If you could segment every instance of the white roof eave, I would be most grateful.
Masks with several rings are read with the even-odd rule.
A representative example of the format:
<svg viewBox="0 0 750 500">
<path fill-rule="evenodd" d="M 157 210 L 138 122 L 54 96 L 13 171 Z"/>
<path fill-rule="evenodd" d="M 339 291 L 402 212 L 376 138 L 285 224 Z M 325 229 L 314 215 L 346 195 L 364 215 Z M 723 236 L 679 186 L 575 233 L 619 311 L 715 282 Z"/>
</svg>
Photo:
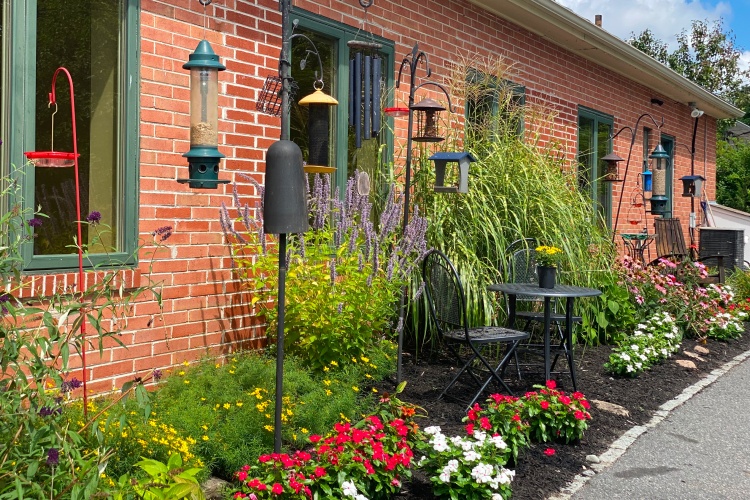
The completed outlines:
<svg viewBox="0 0 750 500">
<path fill-rule="evenodd" d="M 744 112 L 711 93 L 608 32 L 551 0 L 468 0 L 473 4 L 532 32 L 569 51 L 652 89 L 658 97 L 665 97 L 684 104 L 695 102 L 700 110 L 717 119 L 736 118 L 743 116 Z"/>
</svg>

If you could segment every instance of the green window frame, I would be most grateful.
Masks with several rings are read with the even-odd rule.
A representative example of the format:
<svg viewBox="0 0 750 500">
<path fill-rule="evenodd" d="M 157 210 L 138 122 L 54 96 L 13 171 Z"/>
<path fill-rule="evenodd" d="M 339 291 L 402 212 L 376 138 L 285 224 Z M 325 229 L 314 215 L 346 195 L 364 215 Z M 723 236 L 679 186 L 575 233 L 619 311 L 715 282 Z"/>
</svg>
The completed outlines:
<svg viewBox="0 0 750 500">
<path fill-rule="evenodd" d="M 382 70 L 385 81 L 384 94 L 394 87 L 395 43 L 391 40 L 370 34 L 359 28 L 340 23 L 299 8 L 293 8 L 292 19 L 300 22 L 296 32 L 309 31 L 332 46 L 333 68 L 324 67 L 324 73 L 334 81 L 326 81 L 324 90 L 340 102 L 332 111 L 330 140 L 332 145 L 331 166 L 338 166 L 332 184 L 343 192 L 347 182 L 347 178 L 358 153 L 364 149 L 357 150 L 350 140 L 348 121 L 349 109 L 349 49 L 347 42 L 355 40 L 377 42 L 383 46 L 377 51 L 384 59 Z M 394 156 L 393 125 L 393 118 L 382 116 L 384 135 L 380 140 L 381 144 L 380 149 L 374 152 L 381 165 L 389 161 Z M 307 60 L 306 69 L 317 71 L 318 63 L 313 54 Z M 313 88 L 299 88 L 294 102 L 313 92 Z M 292 60 L 292 76 L 300 70 L 299 61 Z M 387 99 L 392 100 L 393 96 L 388 94 Z"/>
<path fill-rule="evenodd" d="M 506 79 L 500 79 L 495 76 L 489 75 L 470 67 L 466 79 L 467 92 L 465 110 L 465 133 L 469 136 L 475 135 L 478 139 L 485 136 L 496 137 L 500 132 L 500 118 L 509 119 L 514 121 L 515 134 L 520 138 L 524 133 L 524 123 L 523 114 L 517 111 L 525 105 L 525 87 Z"/>
<path fill-rule="evenodd" d="M 579 188 L 587 192 L 591 198 L 594 211 L 600 215 L 607 227 L 612 227 L 612 184 L 602 180 L 605 166 L 602 158 L 612 151 L 613 117 L 592 109 L 578 106 L 578 145 L 577 160 L 578 168 L 577 172 Z"/>
<path fill-rule="evenodd" d="M 667 200 L 665 217 L 672 217 L 674 192 L 673 188 L 674 184 L 674 154 L 676 142 L 675 137 L 665 134 L 661 134 L 660 139 L 662 145 L 669 157 L 667 163 L 667 167 L 665 187 Z"/>
<path fill-rule="evenodd" d="M 92 253 L 83 264 L 88 267 L 114 263 L 135 264 L 137 260 L 138 215 L 139 109 L 139 16 L 140 0 L 117 0 L 117 12 L 112 14 L 111 3 L 88 5 L 89 9 L 96 7 L 109 8 L 113 17 L 109 20 L 119 25 L 119 32 L 112 36 L 117 39 L 108 46 L 115 53 L 103 52 L 102 46 L 82 38 L 91 50 L 78 56 L 88 57 L 91 68 L 114 55 L 119 64 L 115 64 L 105 90 L 101 81 L 72 74 L 75 91 L 79 152 L 89 151 L 89 156 L 95 156 L 95 148 L 102 146 L 80 132 L 82 128 L 96 129 L 99 123 L 110 123 L 112 140 L 107 151 L 113 178 L 104 181 L 111 190 L 109 197 L 98 201 L 96 187 L 82 203 L 81 217 L 85 219 L 88 211 L 105 211 L 99 206 L 110 203 L 113 232 L 103 238 L 113 250 L 101 249 L 101 253 Z M 2 57 L 1 134 L 5 140 L 1 154 L 4 175 L 14 175 L 21 184 L 23 209 L 35 209 L 35 188 L 37 177 L 34 167 L 26 163 L 23 151 L 46 150 L 50 144 L 37 145 L 38 137 L 49 136 L 51 129 L 50 116 L 41 117 L 40 109 L 48 104 L 36 102 L 49 91 L 54 71 L 37 76 L 37 35 L 44 36 L 44 27 L 38 25 L 38 15 L 44 16 L 45 9 L 65 8 L 64 0 L 26 0 L 22 2 L 4 2 L 2 16 Z M 35 256 L 34 243 L 30 242 L 22 248 L 25 270 L 35 272 L 73 270 L 79 265 L 74 247 L 67 253 L 55 251 Z M 72 150 L 69 87 L 67 79 L 61 72 L 57 79 L 56 91 L 59 104 L 54 133 L 56 150 Z M 86 99 L 79 103 L 79 94 L 87 94 L 90 101 L 107 91 L 112 97 L 111 107 L 93 109 L 94 103 L 86 115 Z M 102 21 L 91 12 L 90 40 L 98 36 L 95 31 Z M 75 223 L 72 218 L 69 244 L 74 245 Z M 23 166 L 20 173 L 8 165 Z M 84 243 L 92 240 L 94 234 L 84 237 Z M 91 121 L 83 124 L 84 116 L 91 116 Z M 66 61 L 54 62 L 58 66 L 66 66 Z M 72 29 L 62 22 L 61 29 Z M 82 198 L 86 195 L 81 182 Z"/>
</svg>

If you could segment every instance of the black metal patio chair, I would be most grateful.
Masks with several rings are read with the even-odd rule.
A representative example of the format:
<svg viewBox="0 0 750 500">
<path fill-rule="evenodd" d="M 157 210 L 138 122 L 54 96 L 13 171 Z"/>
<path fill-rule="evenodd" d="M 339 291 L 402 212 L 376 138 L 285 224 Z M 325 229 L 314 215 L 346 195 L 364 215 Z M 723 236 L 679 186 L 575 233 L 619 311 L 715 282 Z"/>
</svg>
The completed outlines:
<svg viewBox="0 0 750 500">
<path fill-rule="evenodd" d="M 530 337 L 527 332 L 497 326 L 469 327 L 465 294 L 456 269 L 447 257 L 438 250 L 431 250 L 424 259 L 422 268 L 425 285 L 425 292 L 428 300 L 431 317 L 448 349 L 460 364 L 461 368 L 437 399 L 449 396 L 449 391 L 456 383 L 462 375 L 467 374 L 478 389 L 469 402 L 468 407 L 472 406 L 493 381 L 508 393 L 513 394 L 502 378 L 506 366 L 512 358 L 518 343 Z M 494 347 L 501 347 L 505 344 L 505 351 L 498 363 L 494 366 L 482 352 Z"/>
</svg>

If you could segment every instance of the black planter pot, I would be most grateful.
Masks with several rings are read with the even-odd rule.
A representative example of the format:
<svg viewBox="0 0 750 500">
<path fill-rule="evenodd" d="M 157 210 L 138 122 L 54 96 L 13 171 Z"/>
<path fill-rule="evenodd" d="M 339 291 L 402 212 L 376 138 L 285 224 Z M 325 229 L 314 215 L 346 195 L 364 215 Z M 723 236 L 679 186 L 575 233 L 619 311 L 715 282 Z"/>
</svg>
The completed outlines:
<svg viewBox="0 0 750 500">
<path fill-rule="evenodd" d="M 549 289 L 554 288 L 556 279 L 556 267 L 537 266 L 537 271 L 539 282 L 539 286 L 542 288 L 547 288 Z"/>
</svg>

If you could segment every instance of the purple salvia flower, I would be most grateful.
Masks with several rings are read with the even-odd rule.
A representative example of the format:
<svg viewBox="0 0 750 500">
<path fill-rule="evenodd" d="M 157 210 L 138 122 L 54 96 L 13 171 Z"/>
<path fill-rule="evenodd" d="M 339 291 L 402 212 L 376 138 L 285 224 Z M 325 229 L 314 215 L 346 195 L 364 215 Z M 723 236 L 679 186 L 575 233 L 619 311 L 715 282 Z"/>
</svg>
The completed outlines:
<svg viewBox="0 0 750 500">
<path fill-rule="evenodd" d="M 358 256 L 358 271 L 361 272 L 363 271 L 364 267 L 364 263 L 365 261 L 363 255 L 360 253 Z"/>
<path fill-rule="evenodd" d="M 261 224 L 258 230 L 259 236 L 259 240 L 261 244 L 261 249 L 264 256 L 267 255 L 267 244 L 263 225 Z"/>
<path fill-rule="evenodd" d="M 86 220 L 88 223 L 92 225 L 96 225 L 100 223 L 102 216 L 100 212 L 96 211 L 92 211 L 87 215 Z"/>
<path fill-rule="evenodd" d="M 306 243 L 304 233 L 301 233 L 298 235 L 299 239 L 299 254 L 301 259 L 304 259 L 306 256 Z"/>
<path fill-rule="evenodd" d="M 336 260 L 337 259 L 333 258 L 329 261 L 330 273 L 330 277 L 332 286 L 336 283 L 337 275 Z"/>
<path fill-rule="evenodd" d="M 350 232 L 349 239 L 348 251 L 350 255 L 354 255 L 356 250 L 359 230 L 355 225 Z"/>
<path fill-rule="evenodd" d="M 368 288 L 372 286 L 374 274 L 370 274 L 367 279 L 366 283 Z"/>
<path fill-rule="evenodd" d="M 399 317 L 399 318 L 396 330 L 397 333 L 401 333 L 403 329 L 404 325 L 403 321 L 403 317 Z"/>
<path fill-rule="evenodd" d="M 422 295 L 424 291 L 425 286 L 425 282 L 423 280 L 420 284 L 419 288 L 417 290 L 414 295 L 413 300 L 418 300 Z"/>
<path fill-rule="evenodd" d="M 163 374 L 161 370 L 159 369 L 154 369 L 152 372 L 152 376 L 155 381 L 159 381 L 163 376 Z"/>
<path fill-rule="evenodd" d="M 46 461 L 47 465 L 51 467 L 55 467 L 59 462 L 59 450 L 55 448 L 50 448 L 47 453 L 47 457 Z"/>
<path fill-rule="evenodd" d="M 32 218 L 27 221 L 27 222 L 30 227 L 35 228 L 42 227 L 43 223 L 42 219 L 38 218 Z"/>
<path fill-rule="evenodd" d="M 388 281 L 392 280 L 395 266 L 398 259 L 398 253 L 394 251 L 391 254 L 388 260 L 388 263 L 386 267 L 386 274 Z"/>
<path fill-rule="evenodd" d="M 343 312 L 344 303 L 342 302 L 338 304 L 337 310 L 338 314 L 342 314 Z"/>
</svg>

